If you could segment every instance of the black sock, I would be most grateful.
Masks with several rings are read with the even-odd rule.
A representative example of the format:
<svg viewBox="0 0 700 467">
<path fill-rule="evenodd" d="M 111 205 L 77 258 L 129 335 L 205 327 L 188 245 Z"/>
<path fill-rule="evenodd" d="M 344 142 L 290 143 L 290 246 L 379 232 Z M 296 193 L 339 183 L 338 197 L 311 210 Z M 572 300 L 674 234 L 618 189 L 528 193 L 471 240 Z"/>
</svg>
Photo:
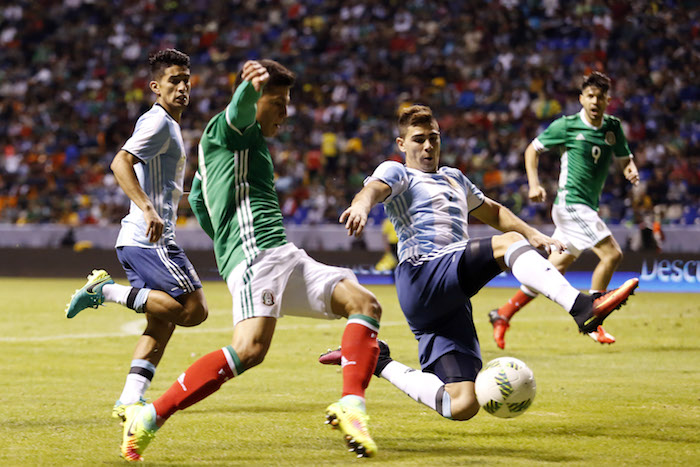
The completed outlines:
<svg viewBox="0 0 700 467">
<path fill-rule="evenodd" d="M 572 308 L 569 312 L 576 322 L 580 329 L 581 329 L 586 321 L 591 317 L 592 311 L 593 300 L 591 296 L 581 293 L 577 297 Z"/>
</svg>

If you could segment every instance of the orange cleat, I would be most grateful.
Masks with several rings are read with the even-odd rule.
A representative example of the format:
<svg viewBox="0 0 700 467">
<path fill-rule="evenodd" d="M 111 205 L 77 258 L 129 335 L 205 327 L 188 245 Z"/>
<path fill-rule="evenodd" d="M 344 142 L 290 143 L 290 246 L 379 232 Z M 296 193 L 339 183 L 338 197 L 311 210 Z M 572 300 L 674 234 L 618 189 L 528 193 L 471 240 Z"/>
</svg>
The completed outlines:
<svg viewBox="0 0 700 467">
<path fill-rule="evenodd" d="M 625 304 L 628 298 L 639 285 L 639 278 L 634 278 L 628 280 L 620 287 L 610 291 L 603 293 L 600 297 L 593 300 L 593 305 L 589 316 L 579 327 L 580 331 L 584 333 L 596 332 L 598 328 L 611 313 Z"/>
<path fill-rule="evenodd" d="M 509 320 L 508 320 L 500 315 L 497 310 L 491 310 L 489 313 L 489 319 L 493 327 L 493 333 L 494 339 L 497 345 L 501 349 L 505 349 L 505 340 L 504 338 L 506 330 L 509 328 Z"/>
<path fill-rule="evenodd" d="M 606 332 L 604 328 L 599 325 L 595 331 L 588 333 L 588 336 L 592 338 L 593 340 L 602 344 L 611 344 L 617 342 L 614 336 Z"/>
</svg>

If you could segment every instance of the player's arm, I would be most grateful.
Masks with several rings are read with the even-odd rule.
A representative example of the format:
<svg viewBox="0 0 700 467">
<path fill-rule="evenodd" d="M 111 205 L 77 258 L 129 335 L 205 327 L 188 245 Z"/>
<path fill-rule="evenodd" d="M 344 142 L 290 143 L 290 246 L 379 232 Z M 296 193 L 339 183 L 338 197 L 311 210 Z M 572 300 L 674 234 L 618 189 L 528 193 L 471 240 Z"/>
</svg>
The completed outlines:
<svg viewBox="0 0 700 467">
<path fill-rule="evenodd" d="M 629 182 L 635 186 L 639 184 L 640 180 L 639 173 L 635 163 L 632 157 L 627 158 L 623 157 L 621 158 L 616 158 L 617 163 L 623 172 L 624 176 Z"/>
<path fill-rule="evenodd" d="M 157 212 L 151 201 L 141 187 L 133 167 L 137 163 L 142 162 L 132 154 L 124 150 L 120 150 L 114 158 L 110 166 L 119 185 L 127 196 L 142 210 L 147 226 L 146 235 L 151 243 L 159 240 L 162 235 L 164 226 L 164 222 Z"/>
<path fill-rule="evenodd" d="M 191 190 L 188 196 L 188 201 L 197 221 L 208 236 L 213 239 L 215 235 L 213 225 L 204 201 L 201 179 L 197 171 L 193 180 Z"/>
<path fill-rule="evenodd" d="M 391 193 L 391 188 L 385 182 L 378 180 L 372 180 L 364 186 L 362 190 L 353 198 L 351 206 L 342 213 L 339 219 L 339 223 L 345 223 L 345 227 L 348 231 L 349 236 L 354 235 L 359 236 L 362 232 L 366 224 L 368 218 L 368 214 L 375 205 L 385 200 Z"/>
<path fill-rule="evenodd" d="M 534 202 L 544 202 L 546 199 L 546 189 L 541 185 L 538 174 L 539 154 L 533 142 L 531 142 L 525 150 L 525 165 L 529 187 L 528 195 L 530 200 Z"/>
<path fill-rule="evenodd" d="M 270 77 L 265 67 L 255 61 L 249 61 L 244 64 L 242 75 L 243 82 L 237 87 L 230 103 L 226 110 L 226 119 L 229 124 L 242 132 L 255 122 L 257 108 L 256 104 L 262 93 L 264 86 L 268 82 Z"/>
<path fill-rule="evenodd" d="M 516 216 L 511 210 L 497 202 L 485 196 L 483 203 L 477 208 L 471 211 L 470 214 L 485 223 L 503 232 L 515 231 L 523 235 L 533 247 L 544 249 L 549 254 L 553 249 L 561 251 L 565 251 L 565 246 L 561 242 L 541 233 L 540 231 L 530 226 L 521 219 Z"/>
</svg>

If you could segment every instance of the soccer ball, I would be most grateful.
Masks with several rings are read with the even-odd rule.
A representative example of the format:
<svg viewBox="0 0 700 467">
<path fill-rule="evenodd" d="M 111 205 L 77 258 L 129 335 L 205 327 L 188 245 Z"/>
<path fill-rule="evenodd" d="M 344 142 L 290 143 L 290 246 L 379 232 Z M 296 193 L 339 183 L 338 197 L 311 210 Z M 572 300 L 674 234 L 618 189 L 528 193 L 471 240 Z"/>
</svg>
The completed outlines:
<svg viewBox="0 0 700 467">
<path fill-rule="evenodd" d="M 534 399 L 536 391 L 536 385 L 533 373 L 527 365 L 518 359 L 510 357 L 501 357 L 488 362 L 477 376 L 475 383 L 475 390 L 477 399 L 480 406 L 489 413 L 499 418 L 511 418 L 519 416 L 526 411 Z"/>
</svg>

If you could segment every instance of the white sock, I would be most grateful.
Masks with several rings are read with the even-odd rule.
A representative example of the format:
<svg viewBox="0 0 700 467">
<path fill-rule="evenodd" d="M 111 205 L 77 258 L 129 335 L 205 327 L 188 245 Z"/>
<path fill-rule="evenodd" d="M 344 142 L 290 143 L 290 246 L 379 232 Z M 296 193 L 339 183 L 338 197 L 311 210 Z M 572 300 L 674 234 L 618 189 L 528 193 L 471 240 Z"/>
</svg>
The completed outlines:
<svg viewBox="0 0 700 467">
<path fill-rule="evenodd" d="M 117 303 L 121 305 L 126 306 L 127 300 L 132 288 L 131 286 L 126 286 L 114 283 L 116 284 L 105 284 L 102 288 L 102 292 L 105 298 L 105 301 Z"/>
<path fill-rule="evenodd" d="M 416 401 L 425 405 L 436 411 L 446 418 L 451 418 L 451 402 L 449 394 L 444 389 L 445 384 L 434 374 L 416 370 L 394 360 L 389 363 L 381 372 L 381 377 L 387 380 L 403 392 Z"/>
<path fill-rule="evenodd" d="M 535 298 L 538 294 L 539 293 L 533 290 L 532 290 L 526 286 L 521 284 L 520 289 L 523 293 L 533 298 Z"/>
<path fill-rule="evenodd" d="M 574 303 L 580 292 L 572 286 L 554 266 L 537 252 L 525 239 L 511 245 L 505 255 L 505 260 L 516 279 L 528 288 L 542 294 L 570 312 Z"/>
<path fill-rule="evenodd" d="M 119 398 L 122 404 L 132 404 L 138 402 L 143 396 L 150 385 L 155 372 L 156 368 L 153 364 L 145 360 L 137 359 L 132 360 L 130 372 L 127 376 L 124 388 Z"/>
</svg>

